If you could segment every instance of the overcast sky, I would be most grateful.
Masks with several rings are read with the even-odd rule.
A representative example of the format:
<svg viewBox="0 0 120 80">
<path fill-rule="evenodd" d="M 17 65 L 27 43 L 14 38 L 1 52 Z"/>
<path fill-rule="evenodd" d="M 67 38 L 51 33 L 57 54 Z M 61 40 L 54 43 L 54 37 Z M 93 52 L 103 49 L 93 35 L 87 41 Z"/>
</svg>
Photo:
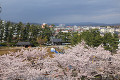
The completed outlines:
<svg viewBox="0 0 120 80">
<path fill-rule="evenodd" d="M 21 21 L 27 23 L 25 22 L 43 23 L 43 22 L 50 23 L 71 23 L 88 22 L 105 23 L 120 23 L 120 0 L 0 0 L 0 4 L 2 7 L 2 12 L 0 15 L 0 16 L 2 20 L 7 20 L 17 22 Z"/>
</svg>

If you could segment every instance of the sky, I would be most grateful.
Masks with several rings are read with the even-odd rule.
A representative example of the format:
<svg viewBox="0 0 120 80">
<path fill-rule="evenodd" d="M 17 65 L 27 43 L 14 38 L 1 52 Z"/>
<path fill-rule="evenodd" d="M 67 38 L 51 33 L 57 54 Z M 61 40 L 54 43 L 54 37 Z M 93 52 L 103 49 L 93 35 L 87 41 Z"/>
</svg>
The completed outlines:
<svg viewBox="0 0 120 80">
<path fill-rule="evenodd" d="M 116 23 L 120 23 L 120 0 L 0 0 L 0 6 L 2 7 L 2 11 L 0 14 L 1 19 L 4 20 L 16 22 L 21 22 L 19 21 L 26 23 L 28 22 L 33 23 L 72 23 L 87 22 L 104 23 L 111 24 Z"/>
</svg>

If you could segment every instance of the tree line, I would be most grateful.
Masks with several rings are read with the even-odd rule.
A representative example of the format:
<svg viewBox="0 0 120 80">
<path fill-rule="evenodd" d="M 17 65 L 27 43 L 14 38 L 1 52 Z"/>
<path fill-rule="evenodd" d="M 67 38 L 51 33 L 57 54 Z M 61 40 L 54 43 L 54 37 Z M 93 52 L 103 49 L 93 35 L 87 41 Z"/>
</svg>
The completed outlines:
<svg viewBox="0 0 120 80">
<path fill-rule="evenodd" d="M 8 43 L 7 45 L 11 44 L 9 43 L 14 43 L 24 41 L 28 41 L 34 43 L 39 43 L 37 42 L 39 37 L 39 39 L 44 39 L 44 38 L 48 41 L 50 41 L 50 37 L 52 33 L 52 30 L 47 26 L 49 25 L 45 25 L 43 29 L 41 26 L 42 25 L 38 25 L 30 24 L 31 23 L 24 24 L 21 22 L 17 23 L 13 23 L 9 21 L 5 22 L 4 23 L 1 19 L 0 24 L 0 42 L 3 43 Z"/>
<path fill-rule="evenodd" d="M 99 30 L 97 29 L 90 29 L 92 30 L 87 30 L 80 33 L 76 32 L 72 32 L 64 33 L 60 31 L 55 37 L 57 38 L 61 38 L 64 42 L 70 42 L 73 46 L 79 43 L 81 43 L 81 41 L 85 41 L 86 44 L 91 47 L 97 47 L 101 45 L 103 46 L 105 50 L 109 50 L 111 52 L 115 53 L 118 48 L 119 41 L 118 43 L 119 40 L 118 35 L 119 34 L 111 33 L 104 33 L 103 36 L 101 35 Z"/>
<path fill-rule="evenodd" d="M 102 35 L 101 37 L 100 32 L 98 29 L 90 29 L 92 30 L 88 30 L 81 33 L 80 34 L 76 33 L 74 34 L 71 40 L 71 44 L 74 45 L 78 44 L 79 43 L 83 40 L 85 41 L 88 46 L 93 47 L 97 47 L 101 45 L 103 46 L 105 50 L 108 50 L 113 53 L 116 53 L 117 48 L 118 50 L 118 46 L 119 42 L 118 44 L 119 39 L 117 34 L 113 33 L 115 34 L 109 33 L 105 33 L 103 37 Z"/>
<path fill-rule="evenodd" d="M 54 33 L 55 31 L 54 32 L 54 27 L 52 28 L 48 27 L 48 25 L 45 25 L 43 29 L 41 25 L 36 25 L 28 23 L 27 24 L 23 24 L 22 22 L 17 23 L 13 23 L 9 21 L 7 22 L 3 22 L 1 19 L 0 24 L 0 42 L 3 43 L 7 43 L 5 44 L 10 45 L 10 43 L 14 43 L 22 41 L 28 41 L 34 44 L 43 44 L 51 41 L 51 37 L 55 38 L 62 39 L 62 42 L 72 43 L 70 44 L 75 45 L 77 44 L 84 40 L 88 46 L 95 47 L 97 47 L 102 44 L 106 50 L 108 50 L 112 52 L 115 52 L 118 47 L 118 41 L 119 39 L 117 34 L 105 33 L 104 36 L 101 36 L 100 31 L 97 29 L 93 29 L 85 31 L 80 33 L 76 32 L 72 32 L 64 33 L 60 31 L 59 33 L 55 35 Z"/>
</svg>

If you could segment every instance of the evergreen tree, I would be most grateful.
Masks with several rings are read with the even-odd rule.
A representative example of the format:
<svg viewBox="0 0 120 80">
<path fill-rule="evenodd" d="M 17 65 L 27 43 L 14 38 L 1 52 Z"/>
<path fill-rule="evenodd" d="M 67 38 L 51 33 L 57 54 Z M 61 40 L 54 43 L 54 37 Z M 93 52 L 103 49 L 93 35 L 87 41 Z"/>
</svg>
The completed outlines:
<svg viewBox="0 0 120 80">
<path fill-rule="evenodd" d="M 81 42 L 81 35 L 77 33 L 79 32 L 74 32 L 73 34 L 72 32 L 71 40 L 71 44 L 74 45 L 75 45 Z"/>
<path fill-rule="evenodd" d="M 19 22 L 16 27 L 16 32 L 17 30 L 16 34 L 17 32 L 17 43 L 19 40 L 20 42 L 23 37 L 23 35 L 22 35 L 24 31 L 23 32 L 24 27 L 22 22 Z"/>
<path fill-rule="evenodd" d="M 91 29 L 93 30 L 88 30 L 83 32 L 81 35 L 83 40 L 85 41 L 88 46 L 97 47 L 102 43 L 102 37 L 100 36 L 100 32 L 96 29 Z"/>
<path fill-rule="evenodd" d="M 36 40 L 39 32 L 39 28 L 38 30 L 39 26 L 35 25 L 31 25 L 30 30 L 30 39 L 32 43 L 33 41 L 33 43 L 38 41 Z"/>
<path fill-rule="evenodd" d="M 11 22 L 9 29 L 9 30 L 8 34 L 9 32 L 8 37 L 8 42 L 11 42 L 13 38 L 13 33 L 14 35 L 13 30 L 14 32 L 14 27 L 12 23 Z"/>
<path fill-rule="evenodd" d="M 104 38 L 103 36 L 103 41 L 104 47 L 105 49 L 111 51 L 109 52 L 115 53 L 116 51 L 117 48 L 118 50 L 118 42 L 116 42 L 120 39 L 118 39 L 118 35 L 117 34 L 113 34 L 113 35 L 110 33 L 105 33 Z"/>
<path fill-rule="evenodd" d="M 24 28 L 23 31 L 24 36 L 23 37 L 23 41 L 29 41 L 29 31 L 30 25 L 31 24 L 27 23 Z"/>
<path fill-rule="evenodd" d="M 50 28 L 46 25 L 45 28 L 43 28 L 41 32 L 43 33 L 41 33 L 42 37 L 47 37 L 47 40 L 50 41 L 50 37 L 52 36 L 52 32 Z"/>
<path fill-rule="evenodd" d="M 0 20 L 0 42 L 4 41 L 3 40 L 4 30 L 4 23 L 3 25 L 2 20 Z"/>
<path fill-rule="evenodd" d="M 4 41 L 7 41 L 8 43 L 9 39 L 9 29 L 11 24 L 9 20 L 5 25 L 4 31 L 5 31 L 4 35 L 5 33 L 4 37 Z"/>
</svg>

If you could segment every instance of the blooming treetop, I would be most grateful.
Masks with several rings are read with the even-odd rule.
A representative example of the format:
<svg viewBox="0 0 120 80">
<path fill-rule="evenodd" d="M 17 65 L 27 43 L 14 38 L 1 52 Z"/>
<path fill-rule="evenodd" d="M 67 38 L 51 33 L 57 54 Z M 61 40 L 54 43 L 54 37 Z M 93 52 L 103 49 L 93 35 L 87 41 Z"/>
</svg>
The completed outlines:
<svg viewBox="0 0 120 80">
<path fill-rule="evenodd" d="M 50 58 L 49 56 L 46 58 L 43 56 L 47 55 L 47 49 L 45 48 L 38 48 L 32 49 L 32 48 L 27 50 L 21 49 L 23 50 L 13 53 L 12 52 L 9 54 L 0 56 L 0 79 L 11 79 L 9 80 L 16 79 L 38 80 L 43 79 L 56 80 L 71 80 L 80 78 L 83 76 L 87 76 L 87 78 L 91 78 L 95 76 L 96 75 L 100 74 L 103 76 L 109 75 L 113 75 L 120 74 L 120 54 L 110 55 L 112 54 L 108 51 L 104 50 L 105 49 L 101 46 L 94 48 L 88 47 L 83 41 L 82 43 L 70 48 L 70 49 L 65 50 L 65 53 L 63 54 L 54 54 L 54 58 Z"/>
</svg>

